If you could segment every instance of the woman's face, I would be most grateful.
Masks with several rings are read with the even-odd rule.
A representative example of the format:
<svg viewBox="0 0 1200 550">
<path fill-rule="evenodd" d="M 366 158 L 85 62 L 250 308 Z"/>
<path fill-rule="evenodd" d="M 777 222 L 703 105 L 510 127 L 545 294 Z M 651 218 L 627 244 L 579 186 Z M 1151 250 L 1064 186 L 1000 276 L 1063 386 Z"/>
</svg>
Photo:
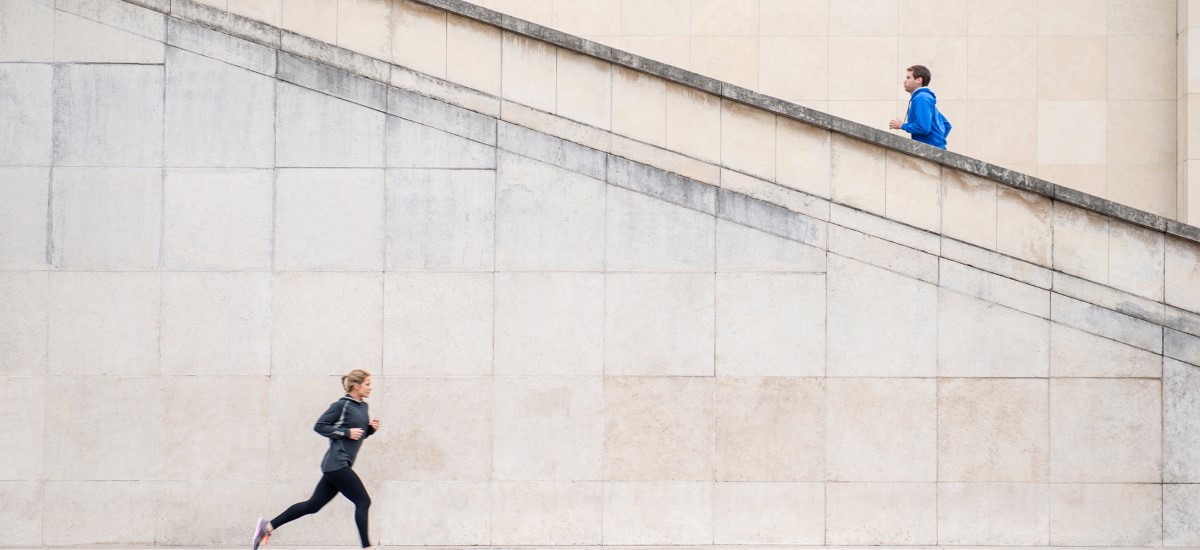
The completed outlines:
<svg viewBox="0 0 1200 550">
<path fill-rule="evenodd" d="M 370 375 L 360 384 L 356 385 L 353 389 L 359 397 L 363 397 L 364 398 L 369 397 L 372 390 L 372 386 L 371 385 L 372 381 Z"/>
</svg>

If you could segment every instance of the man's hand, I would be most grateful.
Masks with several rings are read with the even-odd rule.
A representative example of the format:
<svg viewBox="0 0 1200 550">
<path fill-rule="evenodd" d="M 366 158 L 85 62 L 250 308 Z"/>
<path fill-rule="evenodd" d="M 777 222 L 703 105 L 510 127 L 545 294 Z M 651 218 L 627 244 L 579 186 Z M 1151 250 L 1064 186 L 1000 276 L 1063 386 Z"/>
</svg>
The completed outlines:
<svg viewBox="0 0 1200 550">
<path fill-rule="evenodd" d="M 381 421 L 377 418 L 370 420 L 370 427 L 376 431 L 380 429 Z"/>
<path fill-rule="evenodd" d="M 348 432 L 348 438 L 352 440 L 358 440 L 362 438 L 364 431 L 363 429 L 351 428 Z"/>
<path fill-rule="evenodd" d="M 894 130 L 898 129 L 902 129 L 903 120 L 896 118 L 891 120 L 889 124 L 889 128 Z"/>
</svg>

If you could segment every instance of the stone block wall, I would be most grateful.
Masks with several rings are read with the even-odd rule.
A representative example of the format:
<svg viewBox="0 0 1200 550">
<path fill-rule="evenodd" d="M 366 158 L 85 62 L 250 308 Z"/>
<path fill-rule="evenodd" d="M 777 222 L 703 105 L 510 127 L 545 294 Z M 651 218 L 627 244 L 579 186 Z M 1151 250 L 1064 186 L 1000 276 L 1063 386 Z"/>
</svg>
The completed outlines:
<svg viewBox="0 0 1200 550">
<path fill-rule="evenodd" d="M 443 18 L 467 30 L 453 50 L 502 54 L 499 88 L 467 87 L 186 1 L 0 2 L 2 28 L 34 29 L 31 47 L 0 51 L 0 117 L 17 121 L 22 137 L 0 162 L 0 407 L 6 421 L 0 429 L 0 511 L 4 545 L 239 545 L 251 521 L 308 496 L 325 442 L 310 430 L 316 414 L 340 395 L 337 375 L 356 367 L 376 374 L 372 411 L 385 425 L 365 446 L 357 467 L 373 496 L 372 537 L 385 546 L 817 545 L 1197 546 L 1200 494 L 1200 245 L 1183 226 L 1082 208 L 1083 199 L 1042 195 L 969 173 L 938 159 L 859 139 L 456 16 Z M 290 546 L 351 544 L 355 539 L 348 502 L 337 498 L 322 514 L 281 528 L 273 543 Z"/>
</svg>

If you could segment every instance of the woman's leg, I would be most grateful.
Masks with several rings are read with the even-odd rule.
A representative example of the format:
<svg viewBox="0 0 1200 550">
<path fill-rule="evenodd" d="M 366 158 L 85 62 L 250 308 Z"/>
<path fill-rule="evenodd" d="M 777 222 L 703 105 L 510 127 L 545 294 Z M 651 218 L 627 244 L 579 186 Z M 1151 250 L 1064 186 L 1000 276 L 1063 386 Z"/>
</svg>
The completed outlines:
<svg viewBox="0 0 1200 550">
<path fill-rule="evenodd" d="M 355 520 L 363 549 L 371 546 L 368 535 L 368 512 L 371 502 L 370 498 L 363 484 L 358 476 L 349 466 L 336 471 L 327 473 L 326 476 L 343 495 L 355 504 Z"/>
<path fill-rule="evenodd" d="M 318 483 L 312 495 L 308 500 L 294 504 L 268 523 L 268 531 L 272 530 L 301 517 L 315 513 L 334 498 L 339 490 L 329 478 L 329 474 L 327 472 Z"/>
</svg>

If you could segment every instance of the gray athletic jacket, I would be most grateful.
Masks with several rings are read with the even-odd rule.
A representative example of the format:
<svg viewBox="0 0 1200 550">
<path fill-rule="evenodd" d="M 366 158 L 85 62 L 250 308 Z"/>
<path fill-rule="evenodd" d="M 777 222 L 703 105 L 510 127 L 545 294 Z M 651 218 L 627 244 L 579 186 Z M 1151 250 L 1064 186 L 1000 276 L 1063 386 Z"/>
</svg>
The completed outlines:
<svg viewBox="0 0 1200 550">
<path fill-rule="evenodd" d="M 322 461 L 321 468 L 322 472 L 330 472 L 352 466 L 363 440 L 375 432 L 369 425 L 370 420 L 367 403 L 355 400 L 348 395 L 331 404 L 327 411 L 321 415 L 314 426 L 314 430 L 319 434 L 330 439 L 330 446 Z M 365 430 L 363 437 L 357 440 L 349 440 L 349 431 L 352 427 Z"/>
</svg>

